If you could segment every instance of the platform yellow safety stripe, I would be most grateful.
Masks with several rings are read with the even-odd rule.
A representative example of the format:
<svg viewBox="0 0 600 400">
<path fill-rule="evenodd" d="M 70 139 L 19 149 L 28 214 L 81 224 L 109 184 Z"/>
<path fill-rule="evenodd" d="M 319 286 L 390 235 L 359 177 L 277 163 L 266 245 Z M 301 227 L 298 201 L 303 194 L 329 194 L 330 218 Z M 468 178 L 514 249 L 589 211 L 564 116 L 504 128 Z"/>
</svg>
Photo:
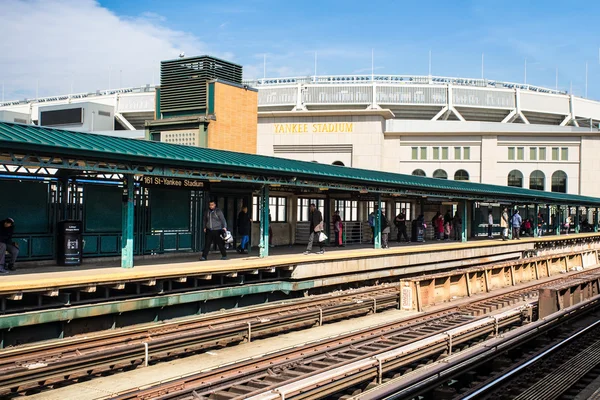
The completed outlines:
<svg viewBox="0 0 600 400">
<path fill-rule="evenodd" d="M 92 270 L 77 270 L 53 272 L 46 272 L 40 271 L 33 274 L 8 275 L 0 276 L 0 294 L 14 293 L 20 291 L 36 291 L 94 284 L 98 285 L 149 279 L 165 279 L 204 274 L 232 272 L 303 264 L 318 263 L 326 261 L 338 261 L 361 258 L 366 258 L 405 254 L 413 254 L 486 247 L 504 246 L 519 243 L 527 243 L 561 241 L 567 239 L 581 239 L 595 237 L 600 238 L 600 233 L 585 233 L 579 234 L 552 236 L 537 238 L 524 238 L 518 241 L 484 240 L 463 243 L 451 242 L 438 243 L 421 246 L 406 246 L 387 249 L 372 249 L 338 250 L 319 255 L 289 254 L 264 258 L 250 257 L 225 261 L 217 260 L 213 261 L 172 263 L 137 266 L 132 269 L 125 269 L 118 267 L 97 268 Z"/>
</svg>

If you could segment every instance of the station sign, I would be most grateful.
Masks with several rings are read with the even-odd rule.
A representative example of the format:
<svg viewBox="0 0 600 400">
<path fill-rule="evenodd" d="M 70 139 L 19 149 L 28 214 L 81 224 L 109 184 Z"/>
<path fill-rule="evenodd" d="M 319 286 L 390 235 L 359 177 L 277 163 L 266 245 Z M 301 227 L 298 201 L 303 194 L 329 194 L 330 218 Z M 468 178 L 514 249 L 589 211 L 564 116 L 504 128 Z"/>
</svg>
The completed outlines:
<svg viewBox="0 0 600 400">
<path fill-rule="evenodd" d="M 205 185 L 202 181 L 191 179 L 186 179 L 165 177 L 149 176 L 143 176 L 141 180 L 142 186 L 147 187 L 157 187 L 179 189 L 204 189 Z"/>
</svg>

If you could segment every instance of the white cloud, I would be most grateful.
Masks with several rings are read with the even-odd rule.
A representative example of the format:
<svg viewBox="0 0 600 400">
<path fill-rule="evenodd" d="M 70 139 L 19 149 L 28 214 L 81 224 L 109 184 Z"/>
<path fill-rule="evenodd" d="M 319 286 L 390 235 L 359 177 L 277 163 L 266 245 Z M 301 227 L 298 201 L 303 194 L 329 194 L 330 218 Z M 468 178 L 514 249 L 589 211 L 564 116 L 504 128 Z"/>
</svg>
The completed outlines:
<svg viewBox="0 0 600 400">
<path fill-rule="evenodd" d="M 86 92 L 108 88 L 110 75 L 111 87 L 138 86 L 159 81 L 159 61 L 174 58 L 183 50 L 188 56 L 207 53 L 206 45 L 193 35 L 165 27 L 165 18 L 151 12 L 136 18 L 122 18 L 92 0 L 2 0 L 0 11 L 0 82 L 5 84 L 5 99 L 34 98 L 38 89 L 39 96 L 65 94 L 73 88 L 75 92 Z M 218 57 L 224 55 L 212 52 Z M 231 54 L 224 54 L 231 59 Z"/>
</svg>

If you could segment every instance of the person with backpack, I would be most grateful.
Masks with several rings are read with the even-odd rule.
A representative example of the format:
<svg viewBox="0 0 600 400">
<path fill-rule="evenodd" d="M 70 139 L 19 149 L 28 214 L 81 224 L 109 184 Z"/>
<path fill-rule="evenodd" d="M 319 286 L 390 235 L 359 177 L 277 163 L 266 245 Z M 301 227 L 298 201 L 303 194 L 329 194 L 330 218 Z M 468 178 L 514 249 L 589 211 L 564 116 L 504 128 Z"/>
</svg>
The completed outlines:
<svg viewBox="0 0 600 400">
<path fill-rule="evenodd" d="M 404 212 L 402 212 L 396 216 L 394 220 L 394 223 L 397 228 L 397 242 L 401 242 L 401 238 L 404 238 L 407 243 L 410 243 L 410 240 L 407 234 L 406 222 L 406 216 Z"/>
<path fill-rule="evenodd" d="M 519 213 L 519 210 L 515 210 L 515 212 L 513 215 L 511 219 L 513 235 L 513 240 L 518 239 L 516 240 L 520 240 L 520 229 L 522 222 L 522 218 Z"/>
</svg>

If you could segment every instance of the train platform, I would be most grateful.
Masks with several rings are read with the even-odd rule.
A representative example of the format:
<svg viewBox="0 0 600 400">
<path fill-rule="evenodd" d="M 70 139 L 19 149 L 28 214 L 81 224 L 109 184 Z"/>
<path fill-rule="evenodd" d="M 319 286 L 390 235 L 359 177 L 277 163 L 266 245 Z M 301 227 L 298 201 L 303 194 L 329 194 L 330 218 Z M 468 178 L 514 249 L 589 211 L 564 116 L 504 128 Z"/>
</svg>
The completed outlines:
<svg viewBox="0 0 600 400">
<path fill-rule="evenodd" d="M 219 273 L 231 278 L 238 274 L 259 275 L 259 271 L 273 278 L 285 278 L 293 280 L 358 272 L 372 271 L 403 266 L 404 267 L 427 264 L 434 267 L 442 261 L 454 261 L 456 267 L 465 266 L 466 260 L 483 257 L 495 262 L 494 255 L 527 251 L 543 245 L 552 247 L 558 243 L 567 241 L 573 243 L 580 241 L 600 239 L 600 233 L 578 234 L 505 241 L 499 240 L 476 240 L 463 243 L 459 242 L 435 241 L 424 243 L 401 244 L 395 243 L 388 249 L 375 249 L 365 246 L 357 246 L 342 248 L 327 248 L 325 254 L 302 255 L 304 248 L 300 246 L 273 248 L 268 258 L 260 258 L 256 256 L 232 254 L 230 260 L 220 260 L 218 254 L 214 254 L 208 261 L 200 262 L 197 254 L 170 259 L 162 258 L 140 260 L 134 269 L 120 268 L 117 261 L 95 262 L 76 267 L 49 266 L 36 268 L 25 266 L 12 273 L 0 276 L 0 295 L 8 295 L 23 292 L 48 291 L 80 287 L 93 292 L 97 286 L 110 285 L 115 288 L 126 283 L 139 282 L 149 285 L 159 279 L 172 279 L 180 281 L 188 277 L 205 280 L 213 279 Z"/>
</svg>

